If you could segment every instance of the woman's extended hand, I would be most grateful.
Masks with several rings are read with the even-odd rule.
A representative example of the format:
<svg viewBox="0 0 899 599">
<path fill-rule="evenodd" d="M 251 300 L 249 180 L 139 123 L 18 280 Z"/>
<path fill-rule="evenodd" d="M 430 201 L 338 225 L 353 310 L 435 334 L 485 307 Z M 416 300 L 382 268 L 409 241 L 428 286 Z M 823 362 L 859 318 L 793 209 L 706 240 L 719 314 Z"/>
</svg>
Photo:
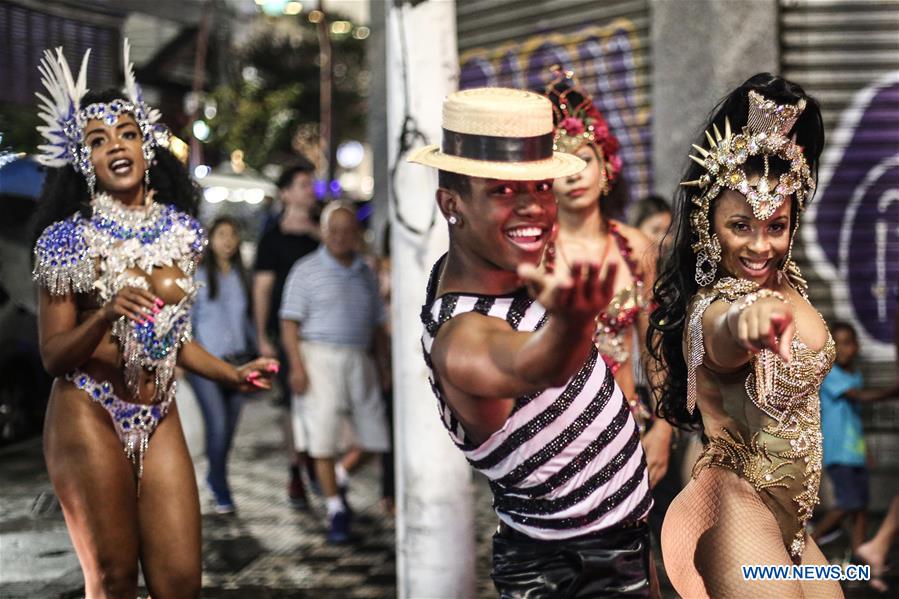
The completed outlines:
<svg viewBox="0 0 899 599">
<path fill-rule="evenodd" d="M 142 323 L 149 319 L 152 323 L 155 314 L 159 312 L 164 303 L 161 299 L 148 291 L 134 286 L 124 286 L 103 306 L 103 315 L 110 324 L 120 317 L 124 316 L 135 322 Z"/>
<path fill-rule="evenodd" d="M 791 346 L 795 328 L 793 309 L 789 303 L 775 297 L 764 297 L 742 308 L 738 301 L 729 309 L 727 315 L 727 324 L 736 341 L 748 351 L 755 353 L 768 349 L 782 357 L 786 362 L 790 362 Z"/>
<path fill-rule="evenodd" d="M 259 357 L 237 368 L 237 384 L 235 385 L 241 392 L 250 392 L 270 389 L 272 385 L 272 379 L 279 369 L 280 365 L 278 361 L 270 358 Z"/>
</svg>

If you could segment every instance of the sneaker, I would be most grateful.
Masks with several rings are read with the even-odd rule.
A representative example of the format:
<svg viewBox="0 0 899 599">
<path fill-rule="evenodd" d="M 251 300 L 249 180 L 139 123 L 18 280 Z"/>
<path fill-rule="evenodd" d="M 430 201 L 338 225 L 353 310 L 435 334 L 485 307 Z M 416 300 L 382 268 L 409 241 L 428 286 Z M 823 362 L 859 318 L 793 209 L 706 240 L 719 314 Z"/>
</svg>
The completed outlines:
<svg viewBox="0 0 899 599">
<path fill-rule="evenodd" d="M 213 508 L 216 513 L 221 515 L 232 514 L 236 512 L 236 507 L 231 496 L 230 491 L 226 489 L 224 494 L 217 493 L 207 477 L 206 484 L 210 494 L 212 497 Z"/>
<path fill-rule="evenodd" d="M 843 533 L 842 527 L 839 527 L 828 533 L 823 535 L 817 539 L 817 543 L 819 547 L 830 543 L 834 541 L 840 537 Z"/>
<path fill-rule="evenodd" d="M 304 511 L 309 509 L 309 504 L 303 483 L 298 470 L 295 466 L 290 469 L 290 480 L 288 484 L 288 498 L 290 506 L 294 509 Z"/>
<path fill-rule="evenodd" d="M 330 517 L 330 524 L 326 539 L 328 543 L 335 544 L 344 544 L 350 542 L 350 522 L 351 516 L 349 512 L 345 510 L 341 510 Z"/>
<path fill-rule="evenodd" d="M 216 513 L 220 515 L 228 515 L 236 513 L 236 506 L 232 503 L 226 502 L 220 503 L 216 501 L 213 508 Z"/>
</svg>

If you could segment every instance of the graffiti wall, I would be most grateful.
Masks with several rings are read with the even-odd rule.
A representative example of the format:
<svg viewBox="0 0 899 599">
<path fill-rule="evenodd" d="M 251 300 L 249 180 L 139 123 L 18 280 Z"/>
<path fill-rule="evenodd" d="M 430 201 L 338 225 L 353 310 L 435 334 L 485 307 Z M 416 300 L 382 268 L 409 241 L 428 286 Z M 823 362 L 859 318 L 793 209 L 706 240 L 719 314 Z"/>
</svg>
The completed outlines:
<svg viewBox="0 0 899 599">
<path fill-rule="evenodd" d="M 895 359 L 895 319 L 899 287 L 899 36 L 899 0 L 882 0 L 876 3 L 858 3 L 851 0 L 834 0 L 824 3 L 811 0 L 779 0 L 782 74 L 799 84 L 820 103 L 826 132 L 825 149 L 820 162 L 818 189 L 800 228 L 812 299 L 830 321 L 837 319 L 851 323 L 860 336 L 863 367 L 869 384 L 886 384 L 897 375 L 882 365 Z"/>
<path fill-rule="evenodd" d="M 899 0 L 880 0 L 874 3 L 861 3 L 850 0 L 779 0 L 782 74 L 801 85 L 820 102 L 826 132 L 825 149 L 819 169 L 819 186 L 799 229 L 812 301 L 830 323 L 837 319 L 851 323 L 860 336 L 860 363 L 866 386 L 888 386 L 896 380 L 894 341 L 899 282 L 899 36 Z M 888 500 L 899 488 L 899 401 L 865 404 L 863 412 L 873 510 L 885 509 Z"/>
<path fill-rule="evenodd" d="M 857 91 L 832 131 L 823 160 L 818 193 L 804 221 L 802 230 L 808 253 L 823 280 L 830 284 L 835 315 L 854 324 L 860 334 L 868 357 L 874 360 L 893 360 L 894 319 L 897 306 L 899 279 L 899 71 L 893 71 Z"/>
<path fill-rule="evenodd" d="M 502 86 L 542 91 L 550 78 L 550 67 L 557 64 L 574 71 L 581 84 L 591 96 L 621 142 L 624 178 L 628 181 L 631 199 L 643 197 L 651 187 L 651 139 L 648 53 L 631 19 L 621 18 L 601 26 L 589 26 L 572 33 L 550 33 L 534 35 L 520 41 L 506 42 L 494 47 L 470 49 L 461 54 L 460 89 L 483 86 Z"/>
</svg>

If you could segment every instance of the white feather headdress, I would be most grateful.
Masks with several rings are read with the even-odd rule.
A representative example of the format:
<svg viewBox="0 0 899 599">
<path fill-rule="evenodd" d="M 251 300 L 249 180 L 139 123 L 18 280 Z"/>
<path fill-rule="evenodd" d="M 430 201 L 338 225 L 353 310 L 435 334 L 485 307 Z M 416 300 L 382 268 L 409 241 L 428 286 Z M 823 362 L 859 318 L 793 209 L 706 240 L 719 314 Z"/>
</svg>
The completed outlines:
<svg viewBox="0 0 899 599">
<path fill-rule="evenodd" d="M 130 45 L 126 37 L 123 46 L 124 86 L 122 90 L 124 97 L 107 103 L 100 102 L 82 106 L 82 100 L 87 92 L 86 79 L 90 50 L 85 52 L 76 81 L 59 46 L 54 52 L 46 50 L 38 68 L 48 95 L 35 93 L 39 100 L 39 115 L 44 124 L 36 127 L 47 143 L 40 145 L 37 160 L 48 167 L 59 167 L 70 164 L 87 178 L 89 187 L 93 190 L 95 179 L 89 151 L 83 145 L 84 127 L 90 119 L 99 119 L 111 125 L 115 123 L 119 115 L 126 113 L 132 114 L 141 130 L 144 156 L 148 163 L 154 157 L 156 144 L 165 140 L 168 131 L 162 126 L 157 124 L 161 116 L 159 111 L 151 108 L 144 102 L 141 89 L 134 76 L 133 65 L 130 58 Z"/>
<path fill-rule="evenodd" d="M 49 95 L 48 97 L 38 92 L 34 94 L 39 98 L 39 117 L 46 123 L 36 128 L 48 142 L 38 147 L 40 153 L 37 158 L 40 163 L 52 167 L 59 167 L 75 161 L 77 154 L 77 146 L 82 139 L 73 140 L 75 116 L 80 110 L 80 102 L 88 90 L 86 86 L 86 73 L 90 50 L 85 53 L 80 67 L 77 84 L 74 80 L 61 48 L 57 46 L 55 58 L 51 50 L 46 50 L 38 68 L 41 75 L 41 80 Z"/>
</svg>

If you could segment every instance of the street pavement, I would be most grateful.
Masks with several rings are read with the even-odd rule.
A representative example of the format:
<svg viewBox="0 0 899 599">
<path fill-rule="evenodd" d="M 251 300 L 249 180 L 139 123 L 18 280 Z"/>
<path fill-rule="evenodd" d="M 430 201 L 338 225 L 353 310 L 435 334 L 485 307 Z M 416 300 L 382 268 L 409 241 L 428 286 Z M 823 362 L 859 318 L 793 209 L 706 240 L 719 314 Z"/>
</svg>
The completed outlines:
<svg viewBox="0 0 899 599">
<path fill-rule="evenodd" d="M 380 506 L 379 470 L 373 466 L 365 467 L 352 479 L 348 499 L 355 512 L 352 543 L 338 547 L 324 543 L 325 515 L 323 500 L 310 492 L 311 510 L 302 513 L 288 507 L 286 491 L 287 469 L 281 434 L 282 412 L 265 399 L 246 401 L 231 458 L 230 481 L 238 512 L 228 516 L 217 515 L 212 508 L 211 494 L 200 485 L 203 526 L 203 597 L 239 598 L 324 597 L 375 598 L 395 596 L 394 521 Z M 0 598 L 81 597 L 84 592 L 80 569 L 44 466 L 39 437 L 0 451 Z M 206 459 L 202 456 L 202 440 L 191 394 L 181 392 L 178 399 L 185 423 L 185 432 L 195 460 L 198 481 L 205 480 Z"/>
<path fill-rule="evenodd" d="M 203 597 L 236 599 L 325 598 L 387 598 L 396 596 L 394 519 L 381 507 L 379 466 L 372 462 L 353 475 L 348 497 L 355 514 L 352 543 L 338 547 L 324 542 L 325 512 L 322 498 L 310 493 L 311 509 L 302 513 L 288 507 L 286 493 L 287 470 L 280 431 L 284 413 L 265 398 L 246 401 L 230 462 L 230 478 L 238 514 L 223 517 L 214 513 L 209 492 L 200 486 L 203 519 Z M 0 449 L 0 599 L 83 597 L 84 589 L 80 569 L 44 466 L 40 437 Z M 489 577 L 491 544 L 490 538 L 496 522 L 490 506 L 489 487 L 478 477 L 475 483 L 478 598 L 496 597 Z M 206 464 L 202 447 L 202 426 L 192 395 L 187 388 L 179 392 L 178 402 L 188 443 L 195 461 L 198 481 L 204 480 Z M 822 548 L 835 564 L 848 555 L 845 537 Z M 844 587 L 848 598 L 884 597 L 860 583 Z M 664 598 L 675 597 L 660 567 Z M 886 579 L 893 589 L 899 588 L 899 576 L 893 574 Z"/>
<path fill-rule="evenodd" d="M 394 519 L 381 506 L 380 465 L 373 459 L 352 476 L 348 498 L 354 512 L 352 543 L 340 547 L 325 543 L 325 509 L 322 497 L 309 492 L 311 509 L 304 513 L 289 508 L 286 491 L 287 469 L 280 428 L 284 415 L 268 398 L 246 400 L 230 460 L 229 478 L 238 512 L 227 517 L 214 513 L 210 492 L 200 485 L 203 534 L 203 597 L 236 599 L 325 598 L 387 598 L 396 596 Z M 40 437 L 0 449 L 0 599 L 83 598 L 84 588 L 80 568 L 44 465 Z M 490 508 L 488 486 L 477 484 L 479 543 L 479 597 L 495 597 L 489 577 L 490 549 L 489 538 L 496 521 Z M 206 465 L 202 444 L 202 425 L 192 392 L 183 384 L 177 399 L 188 444 L 195 461 L 197 480 L 204 481 Z"/>
</svg>

